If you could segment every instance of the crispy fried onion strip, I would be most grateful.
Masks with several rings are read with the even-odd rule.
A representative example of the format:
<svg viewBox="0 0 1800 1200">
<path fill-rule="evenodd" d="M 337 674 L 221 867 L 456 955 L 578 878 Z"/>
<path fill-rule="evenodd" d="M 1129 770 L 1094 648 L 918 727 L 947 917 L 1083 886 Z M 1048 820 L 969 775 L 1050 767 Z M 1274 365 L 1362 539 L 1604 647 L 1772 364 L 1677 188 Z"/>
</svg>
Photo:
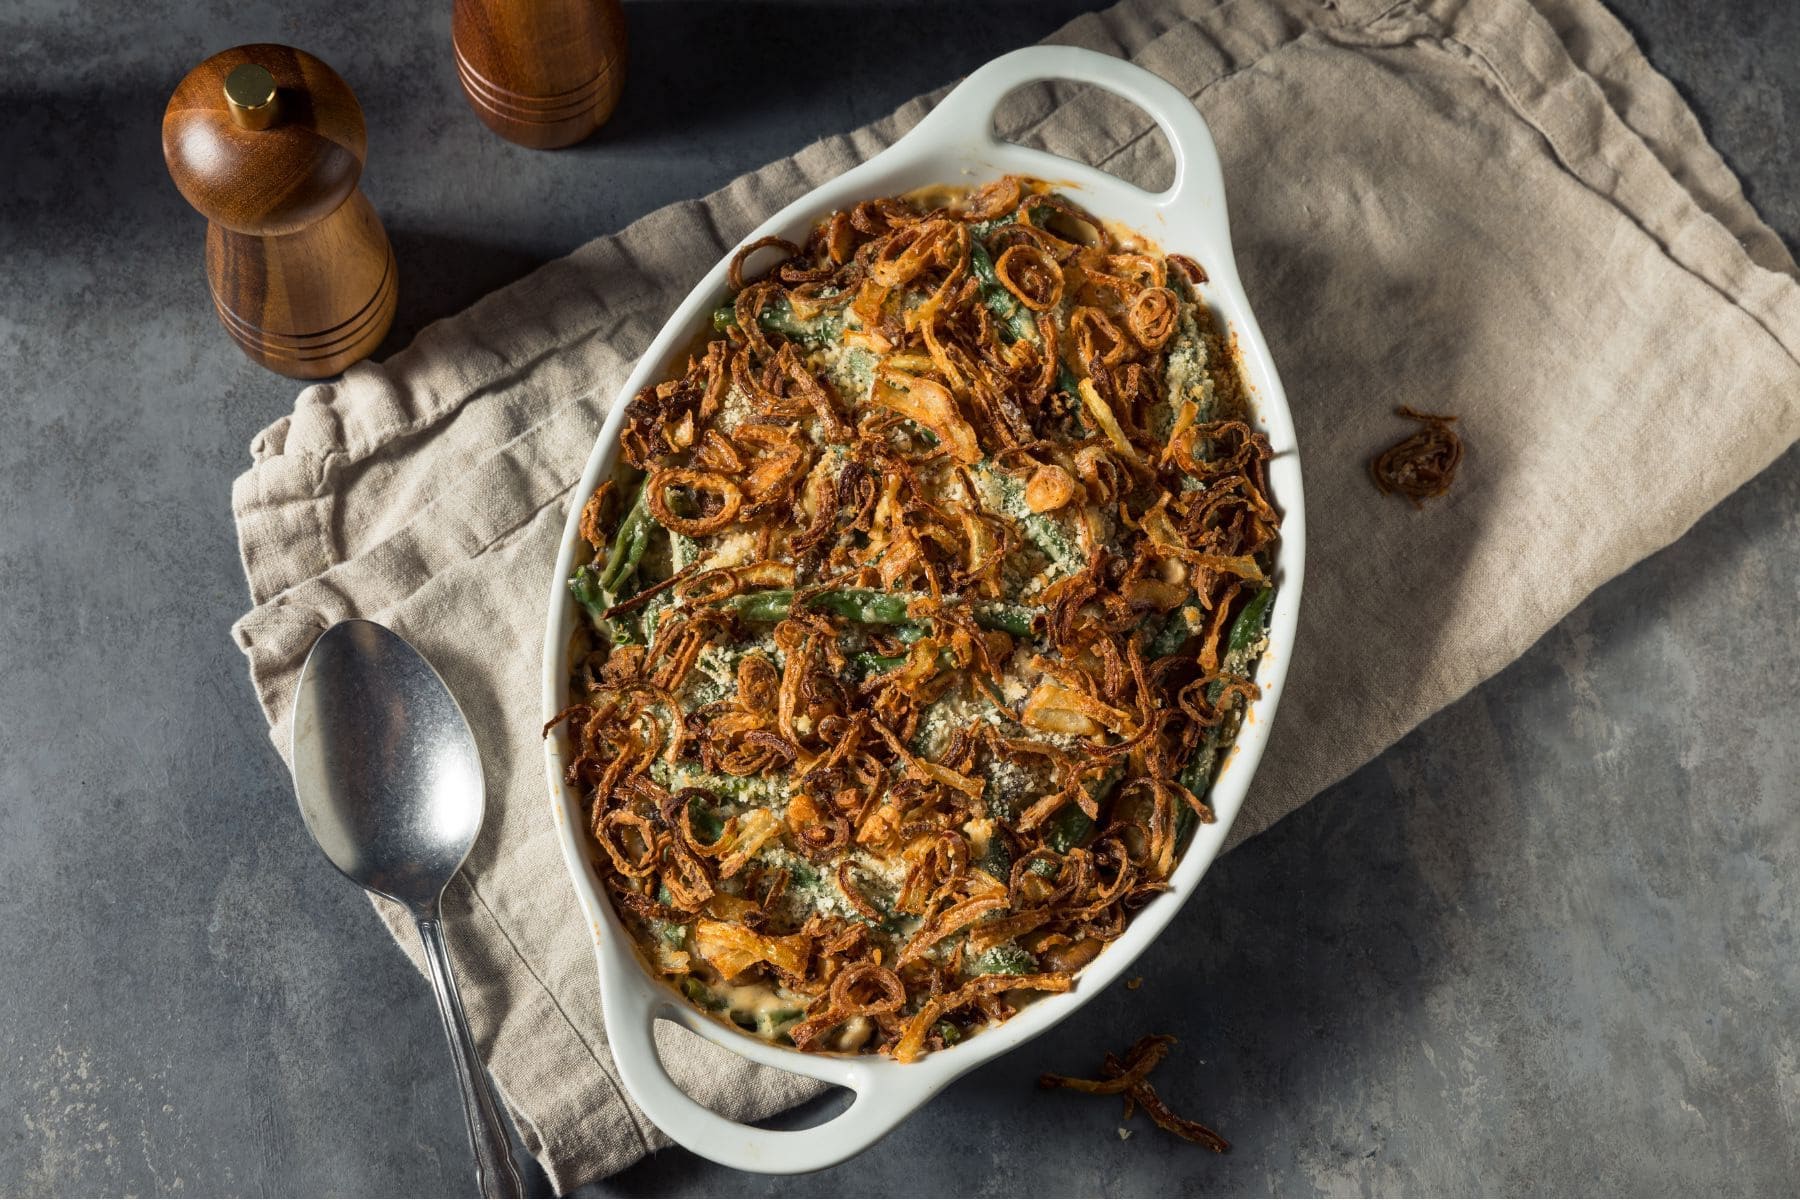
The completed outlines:
<svg viewBox="0 0 1800 1200">
<path fill-rule="evenodd" d="M 735 253 L 728 268 L 728 278 L 733 293 L 742 291 L 746 284 L 743 272 L 744 265 L 752 255 L 763 249 L 774 248 L 784 251 L 783 259 L 791 259 L 801 254 L 801 248 L 782 238 L 770 236 L 746 244 Z"/>
<path fill-rule="evenodd" d="M 1067 992 L 1073 985 L 1073 978 L 1067 973 L 1056 972 L 1025 975 L 989 975 L 977 977 L 953 992 L 929 998 L 906 1023 L 892 1054 L 899 1062 L 914 1061 L 924 1049 L 925 1040 L 934 1022 L 945 1015 L 1006 991 L 1057 993 Z"/>
<path fill-rule="evenodd" d="M 1131 301 L 1126 314 L 1127 327 L 1135 341 L 1147 350 L 1159 350 L 1169 342 L 1179 325 L 1179 302 L 1174 292 L 1166 287 L 1145 288 Z"/>
<path fill-rule="evenodd" d="M 899 967 L 921 958 L 942 940 L 966 929 L 981 919 L 1006 908 L 1009 899 L 1005 888 L 993 887 L 955 902 L 926 921 L 902 951 L 896 962 Z"/>
<path fill-rule="evenodd" d="M 719 841 L 705 848 L 695 847 L 701 854 L 719 859 L 719 878 L 729 878 L 736 874 L 767 844 L 780 833 L 780 821 L 766 809 L 752 809 L 729 820 Z"/>
<path fill-rule="evenodd" d="M 1084 306 L 1076 308 L 1070 318 L 1070 330 L 1078 349 L 1079 360 L 1085 364 L 1098 363 L 1106 367 L 1116 366 L 1123 362 L 1132 349 L 1129 342 L 1106 313 L 1099 308 Z"/>
<path fill-rule="evenodd" d="M 620 873 L 631 878 L 645 878 L 655 870 L 658 846 L 653 826 L 647 818 L 627 810 L 616 810 L 606 814 L 595 828 L 596 840 Z"/>
<path fill-rule="evenodd" d="M 974 222 L 991 221 L 1010 213 L 1018 207 L 1022 197 L 1022 182 L 1019 176 L 1008 175 L 989 182 L 978 188 L 967 197 L 962 216 L 964 220 Z"/>
<path fill-rule="evenodd" d="M 907 226 L 897 234 L 885 240 L 873 257 L 868 269 L 869 280 L 883 289 L 890 289 L 910 282 L 926 267 L 938 252 L 943 239 L 949 235 L 950 222 L 919 222 Z"/>
<path fill-rule="evenodd" d="M 1065 285 L 1061 267 L 1047 251 L 1036 245 L 1021 242 L 1006 249 L 994 263 L 995 275 L 1006 289 L 1025 306 L 1035 312 L 1045 312 L 1055 307 L 1062 297 Z"/>
<path fill-rule="evenodd" d="M 926 428 L 942 442 L 959 463 L 973 464 L 981 460 L 982 453 L 975 431 L 959 411 L 950 389 L 938 382 L 885 365 L 877 372 L 871 397 L 874 403 L 892 410 Z"/>
<path fill-rule="evenodd" d="M 693 940 L 695 951 L 722 979 L 730 980 L 742 975 L 753 965 L 765 963 L 787 976 L 799 979 L 804 977 L 815 940 L 803 934 L 780 936 L 759 934 L 740 924 L 720 920 L 700 919 L 693 924 Z"/>
<path fill-rule="evenodd" d="M 819 1012 L 789 1030 L 789 1035 L 798 1049 L 810 1049 L 827 1033 L 858 1017 L 879 1019 L 898 1014 L 906 1001 L 906 988 L 894 971 L 874 963 L 865 961 L 851 965 L 838 973 L 824 999 Z"/>
<path fill-rule="evenodd" d="M 1031 692 L 1020 719 L 1022 724 L 1048 733 L 1088 737 L 1108 732 L 1127 737 L 1135 731 L 1135 722 L 1131 714 L 1101 701 L 1079 690 L 1046 677 Z"/>
<path fill-rule="evenodd" d="M 1110 405 L 1099 393 L 1092 378 L 1079 380 L 1078 391 L 1081 399 L 1087 410 L 1122 457 L 1134 461 L 1138 458 L 1137 452 L 1122 429 Z"/>
<path fill-rule="evenodd" d="M 646 504 L 650 512 L 661 525 L 677 533 L 692 537 L 706 536 L 722 531 L 735 521 L 743 501 L 743 492 L 736 483 L 717 473 L 671 468 L 655 471 L 646 483 Z M 678 515 L 670 506 L 668 495 L 670 488 L 682 488 L 696 498 L 711 498 L 714 502 L 711 514 L 690 517 Z"/>
</svg>

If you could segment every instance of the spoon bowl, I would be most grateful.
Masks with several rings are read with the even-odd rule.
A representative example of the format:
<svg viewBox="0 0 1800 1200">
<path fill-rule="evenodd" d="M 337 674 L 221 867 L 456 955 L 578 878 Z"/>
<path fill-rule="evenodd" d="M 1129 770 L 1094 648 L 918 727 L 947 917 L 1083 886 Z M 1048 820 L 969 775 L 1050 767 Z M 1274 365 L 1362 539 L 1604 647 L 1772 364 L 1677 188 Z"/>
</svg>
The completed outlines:
<svg viewBox="0 0 1800 1200">
<path fill-rule="evenodd" d="M 473 733 L 449 689 L 422 655 L 398 635 L 373 621 L 351 620 L 337 623 L 317 640 L 303 668 L 294 711 L 291 757 L 299 805 L 307 828 L 329 860 L 354 883 L 415 910 L 436 910 L 440 894 L 465 861 L 486 813 L 484 777 Z"/>
<path fill-rule="evenodd" d="M 520 1196 L 520 1183 L 489 1083 L 460 1001 L 440 913 L 441 895 L 464 863 L 479 834 L 485 811 L 484 778 L 474 735 L 447 685 L 421 654 L 396 633 L 368 620 L 347 620 L 331 626 L 315 643 L 302 669 L 293 713 L 291 755 L 297 798 L 305 825 L 329 860 L 352 882 L 408 908 L 417 925 L 460 1087 L 479 1183 L 484 1196 Z"/>
</svg>

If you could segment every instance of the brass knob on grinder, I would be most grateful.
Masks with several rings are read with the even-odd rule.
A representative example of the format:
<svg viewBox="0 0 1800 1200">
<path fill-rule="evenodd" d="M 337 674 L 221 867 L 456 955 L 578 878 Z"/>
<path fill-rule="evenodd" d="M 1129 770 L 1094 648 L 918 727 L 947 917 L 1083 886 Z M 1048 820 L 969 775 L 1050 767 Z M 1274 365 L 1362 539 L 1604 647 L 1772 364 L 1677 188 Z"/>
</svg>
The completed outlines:
<svg viewBox="0 0 1800 1200">
<path fill-rule="evenodd" d="M 164 155 L 171 176 L 184 197 L 207 218 L 206 269 L 215 307 L 229 334 L 254 361 L 291 377 L 316 378 L 334 375 L 374 351 L 392 323 L 397 295 L 394 256 L 379 218 L 357 185 L 367 148 L 363 115 L 348 84 L 317 57 L 287 46 L 258 44 L 229 49 L 202 62 L 177 85 L 165 112 L 162 129 Z"/>
<path fill-rule="evenodd" d="M 278 89 L 272 74 L 266 67 L 252 63 L 246 63 L 233 69 L 225 79 L 224 92 L 230 114 L 239 127 L 250 130 L 268 129 L 275 121 L 278 114 Z"/>
</svg>

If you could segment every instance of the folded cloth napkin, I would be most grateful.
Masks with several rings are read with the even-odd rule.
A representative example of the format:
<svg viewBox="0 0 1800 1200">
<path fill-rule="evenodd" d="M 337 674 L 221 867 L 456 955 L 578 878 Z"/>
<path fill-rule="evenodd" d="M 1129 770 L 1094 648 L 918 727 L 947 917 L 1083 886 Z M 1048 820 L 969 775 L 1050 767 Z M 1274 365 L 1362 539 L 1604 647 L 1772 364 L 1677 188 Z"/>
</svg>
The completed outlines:
<svg viewBox="0 0 1800 1200">
<path fill-rule="evenodd" d="M 1312 509 L 1309 582 L 1286 702 L 1234 837 L 1262 830 L 1514 658 L 1600 583 L 1671 540 L 1800 436 L 1800 291 L 1792 258 L 1757 217 L 1684 103 L 1597 0 L 1131 0 L 1070 24 L 1053 39 L 1132 57 L 1196 99 L 1222 153 L 1241 270 L 1292 400 Z M 233 503 L 254 608 L 234 627 L 278 747 L 284 748 L 295 676 L 315 635 L 341 617 L 375 617 L 410 637 L 447 677 L 475 726 L 489 782 L 489 823 L 447 906 L 473 1029 L 527 1144 L 561 1190 L 615 1171 L 664 1141 L 620 1090 L 603 1033 L 588 935 L 563 876 L 542 775 L 538 678 L 548 577 L 573 489 L 603 417 L 634 360 L 694 281 L 765 215 L 890 143 L 931 107 L 926 97 L 873 126 L 818 143 L 700 200 L 671 206 L 593 243 L 424 331 L 406 351 L 302 392 L 294 412 L 258 436 Z M 1097 91 L 1042 85 L 1008 105 L 1010 135 L 1142 180 L 1167 171 L 1166 149 L 1141 111 Z M 1396 405 L 1456 414 L 1469 451 L 1451 494 L 1417 511 L 1371 486 L 1366 461 L 1411 428 L 1391 413 Z M 764 1115 L 814 1090 L 811 1083 L 756 1067 L 674 1029 L 662 1047 L 680 1082 L 724 1113 Z M 405 920 L 383 907 L 382 916 L 412 954 Z"/>
</svg>

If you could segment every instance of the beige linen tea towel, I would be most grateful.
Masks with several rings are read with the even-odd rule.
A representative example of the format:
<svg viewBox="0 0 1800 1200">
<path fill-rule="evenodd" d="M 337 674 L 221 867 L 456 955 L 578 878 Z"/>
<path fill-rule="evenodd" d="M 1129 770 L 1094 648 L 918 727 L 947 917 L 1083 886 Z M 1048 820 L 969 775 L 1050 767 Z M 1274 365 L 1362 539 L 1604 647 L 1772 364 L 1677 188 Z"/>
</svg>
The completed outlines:
<svg viewBox="0 0 1800 1200">
<path fill-rule="evenodd" d="M 1681 99 L 1595 0 L 1128 0 L 1070 25 L 1054 39 L 1131 57 L 1193 96 L 1211 125 L 1223 160 L 1242 275 L 1292 399 L 1310 502 L 1309 579 L 1287 698 L 1235 836 L 1259 832 L 1519 654 L 1601 582 L 1682 534 L 1702 513 L 1800 437 L 1800 289 L 1791 257 L 1755 214 Z M 330 622 L 357 614 L 387 622 L 413 640 L 445 674 L 476 727 L 491 789 L 488 829 L 447 902 L 469 1017 L 526 1142 L 561 1190 L 616 1170 L 663 1141 L 619 1090 L 604 1040 L 587 932 L 563 877 L 542 780 L 537 681 L 547 579 L 574 485 L 607 407 L 638 354 L 692 283 L 766 214 L 891 142 L 930 108 L 928 98 L 592 243 L 422 333 L 405 352 L 301 393 L 295 412 L 260 434 L 233 501 L 254 608 L 235 627 L 278 747 L 285 748 L 292 686 L 309 644 Z M 1009 108 L 1010 134 L 1138 180 L 1168 169 L 1148 118 L 1113 97 L 1056 86 L 1024 92 Z M 1470 450 L 1454 490 L 1419 512 L 1371 487 L 1364 464 L 1404 429 L 1390 414 L 1396 405 L 1457 414 Z M 673 1030 L 663 1048 L 679 1080 L 723 1111 L 740 1117 L 767 1113 L 812 1090 Z M 411 952 L 405 923 L 382 912 Z"/>
</svg>

